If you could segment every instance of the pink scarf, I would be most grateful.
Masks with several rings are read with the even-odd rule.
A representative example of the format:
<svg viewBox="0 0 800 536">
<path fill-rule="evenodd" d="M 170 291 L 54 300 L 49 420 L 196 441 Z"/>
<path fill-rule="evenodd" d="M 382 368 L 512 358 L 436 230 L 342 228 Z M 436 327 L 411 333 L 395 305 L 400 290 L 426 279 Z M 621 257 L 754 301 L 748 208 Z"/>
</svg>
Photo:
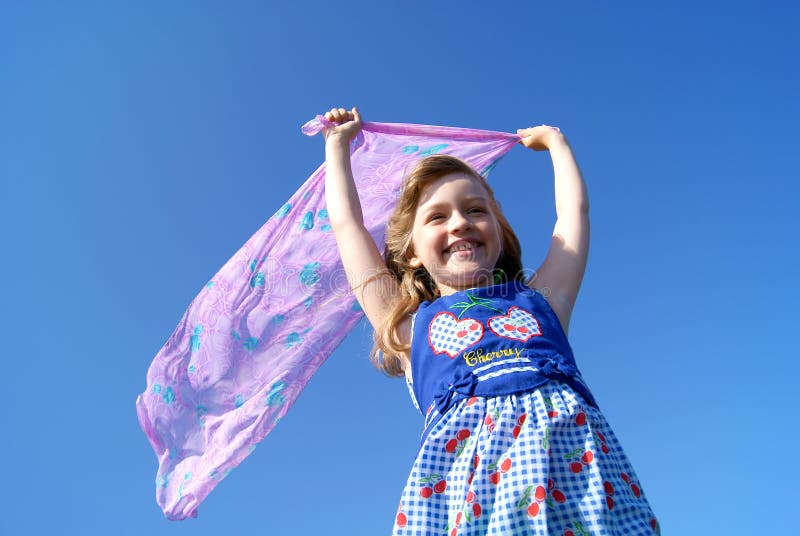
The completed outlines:
<svg viewBox="0 0 800 536">
<path fill-rule="evenodd" d="M 147 388 L 136 400 L 139 421 L 159 459 L 155 497 L 167 518 L 174 520 L 196 517 L 198 506 L 215 486 L 253 450 L 290 408 L 313 374 L 348 334 L 363 315 L 347 283 L 324 205 L 325 164 L 318 168 L 298 191 L 265 223 L 199 292 L 150 366 L 147 375 Z M 513 134 L 448 127 L 366 122 L 351 145 L 352 168 L 362 205 L 364 222 L 382 252 L 384 245 L 384 232 L 405 175 L 421 157 L 441 152 L 462 158 L 485 176 L 521 138 Z M 313 135 L 329 124 L 322 115 L 302 126 L 304 134 Z"/>
</svg>

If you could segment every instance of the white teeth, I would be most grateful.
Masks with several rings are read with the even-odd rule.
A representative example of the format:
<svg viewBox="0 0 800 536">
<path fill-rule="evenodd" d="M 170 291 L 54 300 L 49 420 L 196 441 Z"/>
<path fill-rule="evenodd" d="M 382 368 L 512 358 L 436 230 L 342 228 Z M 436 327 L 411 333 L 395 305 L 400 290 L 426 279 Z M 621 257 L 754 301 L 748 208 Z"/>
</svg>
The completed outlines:
<svg viewBox="0 0 800 536">
<path fill-rule="evenodd" d="M 452 252 L 456 252 L 461 251 L 470 250 L 474 249 L 472 244 L 470 243 L 460 243 L 450 248 L 451 253 Z"/>
</svg>

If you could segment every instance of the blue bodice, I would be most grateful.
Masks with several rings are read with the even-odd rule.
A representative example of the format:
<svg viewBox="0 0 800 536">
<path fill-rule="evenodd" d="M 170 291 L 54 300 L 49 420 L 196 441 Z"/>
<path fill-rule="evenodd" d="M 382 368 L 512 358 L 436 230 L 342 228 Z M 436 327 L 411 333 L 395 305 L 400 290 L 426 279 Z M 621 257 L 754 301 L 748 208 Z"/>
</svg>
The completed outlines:
<svg viewBox="0 0 800 536">
<path fill-rule="evenodd" d="M 541 294 L 517 280 L 497 285 L 460 291 L 420 305 L 414 319 L 411 358 L 414 395 L 421 411 L 426 414 L 426 430 L 458 401 L 471 396 L 500 396 L 530 391 L 551 379 L 565 382 L 583 396 L 587 403 L 596 406 L 594 398 L 580 377 L 570 345 L 555 313 Z"/>
</svg>

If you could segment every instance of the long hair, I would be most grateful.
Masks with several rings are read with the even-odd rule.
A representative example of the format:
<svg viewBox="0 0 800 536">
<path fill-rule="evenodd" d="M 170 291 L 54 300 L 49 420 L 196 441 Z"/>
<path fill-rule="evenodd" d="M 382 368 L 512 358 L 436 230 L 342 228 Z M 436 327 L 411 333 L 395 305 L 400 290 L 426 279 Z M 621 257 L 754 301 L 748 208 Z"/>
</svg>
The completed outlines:
<svg viewBox="0 0 800 536">
<path fill-rule="evenodd" d="M 401 356 L 410 352 L 410 344 L 400 340 L 397 331 L 398 325 L 424 301 L 431 301 L 439 297 L 440 293 L 433 279 L 424 267 L 414 268 L 409 262 L 409 252 L 412 240 L 412 231 L 418 205 L 426 187 L 443 176 L 453 173 L 462 173 L 475 179 L 488 193 L 490 207 L 500 227 L 502 244 L 501 254 L 495 267 L 494 282 L 498 283 L 510 280 L 524 280 L 519 240 L 502 212 L 490 186 L 469 164 L 453 156 L 440 154 L 423 158 L 406 178 L 395 209 L 388 223 L 384 259 L 390 274 L 399 284 L 399 296 L 392 306 L 374 337 L 375 343 L 369 356 L 375 366 L 390 376 L 403 376 Z"/>
</svg>

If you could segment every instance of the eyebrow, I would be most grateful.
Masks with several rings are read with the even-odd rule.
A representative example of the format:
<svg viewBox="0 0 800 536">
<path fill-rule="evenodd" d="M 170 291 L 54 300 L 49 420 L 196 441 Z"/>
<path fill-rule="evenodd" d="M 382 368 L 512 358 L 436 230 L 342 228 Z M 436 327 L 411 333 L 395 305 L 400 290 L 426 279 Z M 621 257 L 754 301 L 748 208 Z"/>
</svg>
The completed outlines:
<svg viewBox="0 0 800 536">
<path fill-rule="evenodd" d="M 426 212 L 440 208 L 441 207 L 450 204 L 446 202 L 440 202 L 433 204 L 429 205 L 423 204 L 419 207 L 422 211 Z M 468 204 L 477 201 L 488 204 L 488 197 L 482 196 L 470 196 L 464 198 L 463 201 Z"/>
</svg>

